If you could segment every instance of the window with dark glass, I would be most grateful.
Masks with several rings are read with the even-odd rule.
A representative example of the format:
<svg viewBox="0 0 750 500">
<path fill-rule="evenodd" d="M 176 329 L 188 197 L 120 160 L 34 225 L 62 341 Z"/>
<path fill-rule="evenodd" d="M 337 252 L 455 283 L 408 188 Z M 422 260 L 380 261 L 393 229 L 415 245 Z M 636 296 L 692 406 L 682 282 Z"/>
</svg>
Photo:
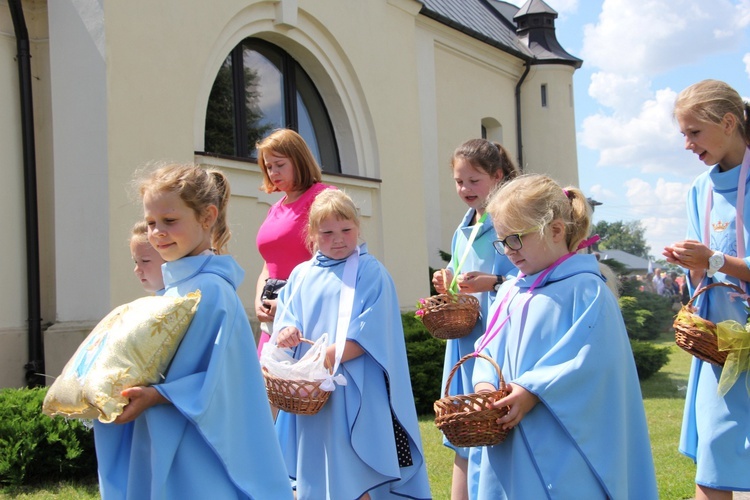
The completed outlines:
<svg viewBox="0 0 750 500">
<path fill-rule="evenodd" d="M 256 159 L 255 144 L 276 128 L 290 128 L 296 130 L 305 140 L 324 171 L 341 172 L 338 150 L 332 125 L 326 108 L 320 95 L 311 79 L 297 61 L 279 47 L 259 39 L 248 38 L 233 49 L 220 68 L 211 91 L 207 108 L 205 130 L 205 151 L 209 153 Z"/>
</svg>

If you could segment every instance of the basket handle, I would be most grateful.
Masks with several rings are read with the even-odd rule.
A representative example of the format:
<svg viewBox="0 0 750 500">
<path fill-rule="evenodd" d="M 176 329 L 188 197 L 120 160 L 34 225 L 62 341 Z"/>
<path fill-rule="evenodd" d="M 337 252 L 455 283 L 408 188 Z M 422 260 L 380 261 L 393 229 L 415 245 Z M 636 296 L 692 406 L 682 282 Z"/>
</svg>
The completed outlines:
<svg viewBox="0 0 750 500">
<path fill-rule="evenodd" d="M 500 367 L 492 358 L 481 353 L 470 353 L 461 358 L 452 369 L 448 376 L 444 390 L 444 397 L 449 397 L 449 391 L 453 377 L 463 363 L 473 357 L 480 357 L 490 362 L 496 370 L 500 381 L 500 385 L 499 390 L 505 390 L 506 386 Z"/>
<path fill-rule="evenodd" d="M 314 346 L 315 342 L 309 339 L 302 337 L 300 337 L 300 343 L 306 343 Z M 330 373 L 333 374 L 332 369 L 332 367 L 329 367 L 325 369 Z M 324 369 L 325 367 L 325 361 L 324 363 Z"/>
<path fill-rule="evenodd" d="M 695 292 L 686 305 L 688 306 L 692 306 L 693 302 L 699 295 L 712 288 L 722 286 L 730 288 L 742 295 L 745 295 L 746 293 L 743 289 L 731 283 L 721 282 L 714 282 L 699 289 Z"/>
</svg>

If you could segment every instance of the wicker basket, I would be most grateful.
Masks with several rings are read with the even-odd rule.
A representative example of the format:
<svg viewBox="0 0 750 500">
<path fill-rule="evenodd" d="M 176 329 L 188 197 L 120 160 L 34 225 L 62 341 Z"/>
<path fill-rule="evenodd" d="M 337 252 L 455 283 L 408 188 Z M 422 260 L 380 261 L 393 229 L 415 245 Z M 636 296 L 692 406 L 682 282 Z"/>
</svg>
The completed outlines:
<svg viewBox="0 0 750 500">
<path fill-rule="evenodd" d="M 716 334 L 716 325 L 712 322 L 699 317 L 695 314 L 696 308 L 692 306 L 693 301 L 701 294 L 712 288 L 721 286 L 729 288 L 741 294 L 746 294 L 740 287 L 730 283 L 717 282 L 708 285 L 698 290 L 689 301 L 679 312 L 673 326 L 675 333 L 675 341 L 678 346 L 692 355 L 704 361 L 720 366 L 724 365 L 728 353 L 719 351 Z M 685 315 L 696 318 L 699 325 L 684 319 Z"/>
<path fill-rule="evenodd" d="M 502 428 L 502 424 L 497 423 L 498 419 L 506 415 L 509 411 L 510 407 L 498 408 L 487 408 L 491 403 L 510 394 L 508 390 L 499 367 L 495 361 L 479 352 L 478 356 L 492 363 L 497 371 L 500 382 L 500 387 L 497 391 L 475 394 L 452 396 L 448 395 L 452 380 L 459 367 L 467 360 L 473 357 L 473 353 L 462 357 L 450 372 L 445 386 L 444 397 L 434 403 L 435 419 L 435 424 L 452 444 L 459 447 L 468 447 L 491 446 L 501 443 L 510 431 Z"/>
<path fill-rule="evenodd" d="M 455 339 L 467 336 L 474 328 L 479 316 L 479 302 L 477 298 L 471 295 L 459 293 L 454 295 L 446 294 L 435 295 L 424 300 L 422 321 L 428 331 L 435 337 L 441 339 Z"/>
<path fill-rule="evenodd" d="M 269 401 L 271 405 L 289 413 L 304 415 L 312 415 L 317 413 L 328 400 L 331 392 L 320 389 L 321 381 L 286 380 L 270 375 L 264 368 L 263 373 Z M 302 342 L 313 344 L 313 341 L 303 338 Z"/>
</svg>

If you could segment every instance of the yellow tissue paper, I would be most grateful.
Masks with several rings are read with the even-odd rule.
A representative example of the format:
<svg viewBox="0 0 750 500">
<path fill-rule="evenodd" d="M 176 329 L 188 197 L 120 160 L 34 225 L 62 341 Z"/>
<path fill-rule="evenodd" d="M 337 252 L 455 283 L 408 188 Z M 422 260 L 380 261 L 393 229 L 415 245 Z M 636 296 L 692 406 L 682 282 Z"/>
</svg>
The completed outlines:
<svg viewBox="0 0 750 500">
<path fill-rule="evenodd" d="M 79 347 L 48 391 L 43 404 L 43 412 L 49 416 L 61 415 L 68 418 L 97 419 L 105 423 L 111 422 L 121 413 L 128 400 L 121 395 L 121 391 L 129 387 L 153 385 L 161 381 L 194 315 L 201 297 L 199 289 L 182 297 L 149 296 L 141 298 L 116 308 L 100 321 Z"/>
</svg>

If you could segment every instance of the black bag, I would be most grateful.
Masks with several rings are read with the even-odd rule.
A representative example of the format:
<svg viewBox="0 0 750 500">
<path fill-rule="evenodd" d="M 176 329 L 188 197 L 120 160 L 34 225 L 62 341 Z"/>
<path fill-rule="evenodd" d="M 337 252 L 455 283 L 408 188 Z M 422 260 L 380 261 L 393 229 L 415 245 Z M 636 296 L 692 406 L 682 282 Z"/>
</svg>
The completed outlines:
<svg viewBox="0 0 750 500">
<path fill-rule="evenodd" d="M 278 295 L 278 291 L 286 284 L 287 280 L 276 279 L 272 278 L 267 278 L 262 291 L 261 300 L 275 300 Z"/>
</svg>

